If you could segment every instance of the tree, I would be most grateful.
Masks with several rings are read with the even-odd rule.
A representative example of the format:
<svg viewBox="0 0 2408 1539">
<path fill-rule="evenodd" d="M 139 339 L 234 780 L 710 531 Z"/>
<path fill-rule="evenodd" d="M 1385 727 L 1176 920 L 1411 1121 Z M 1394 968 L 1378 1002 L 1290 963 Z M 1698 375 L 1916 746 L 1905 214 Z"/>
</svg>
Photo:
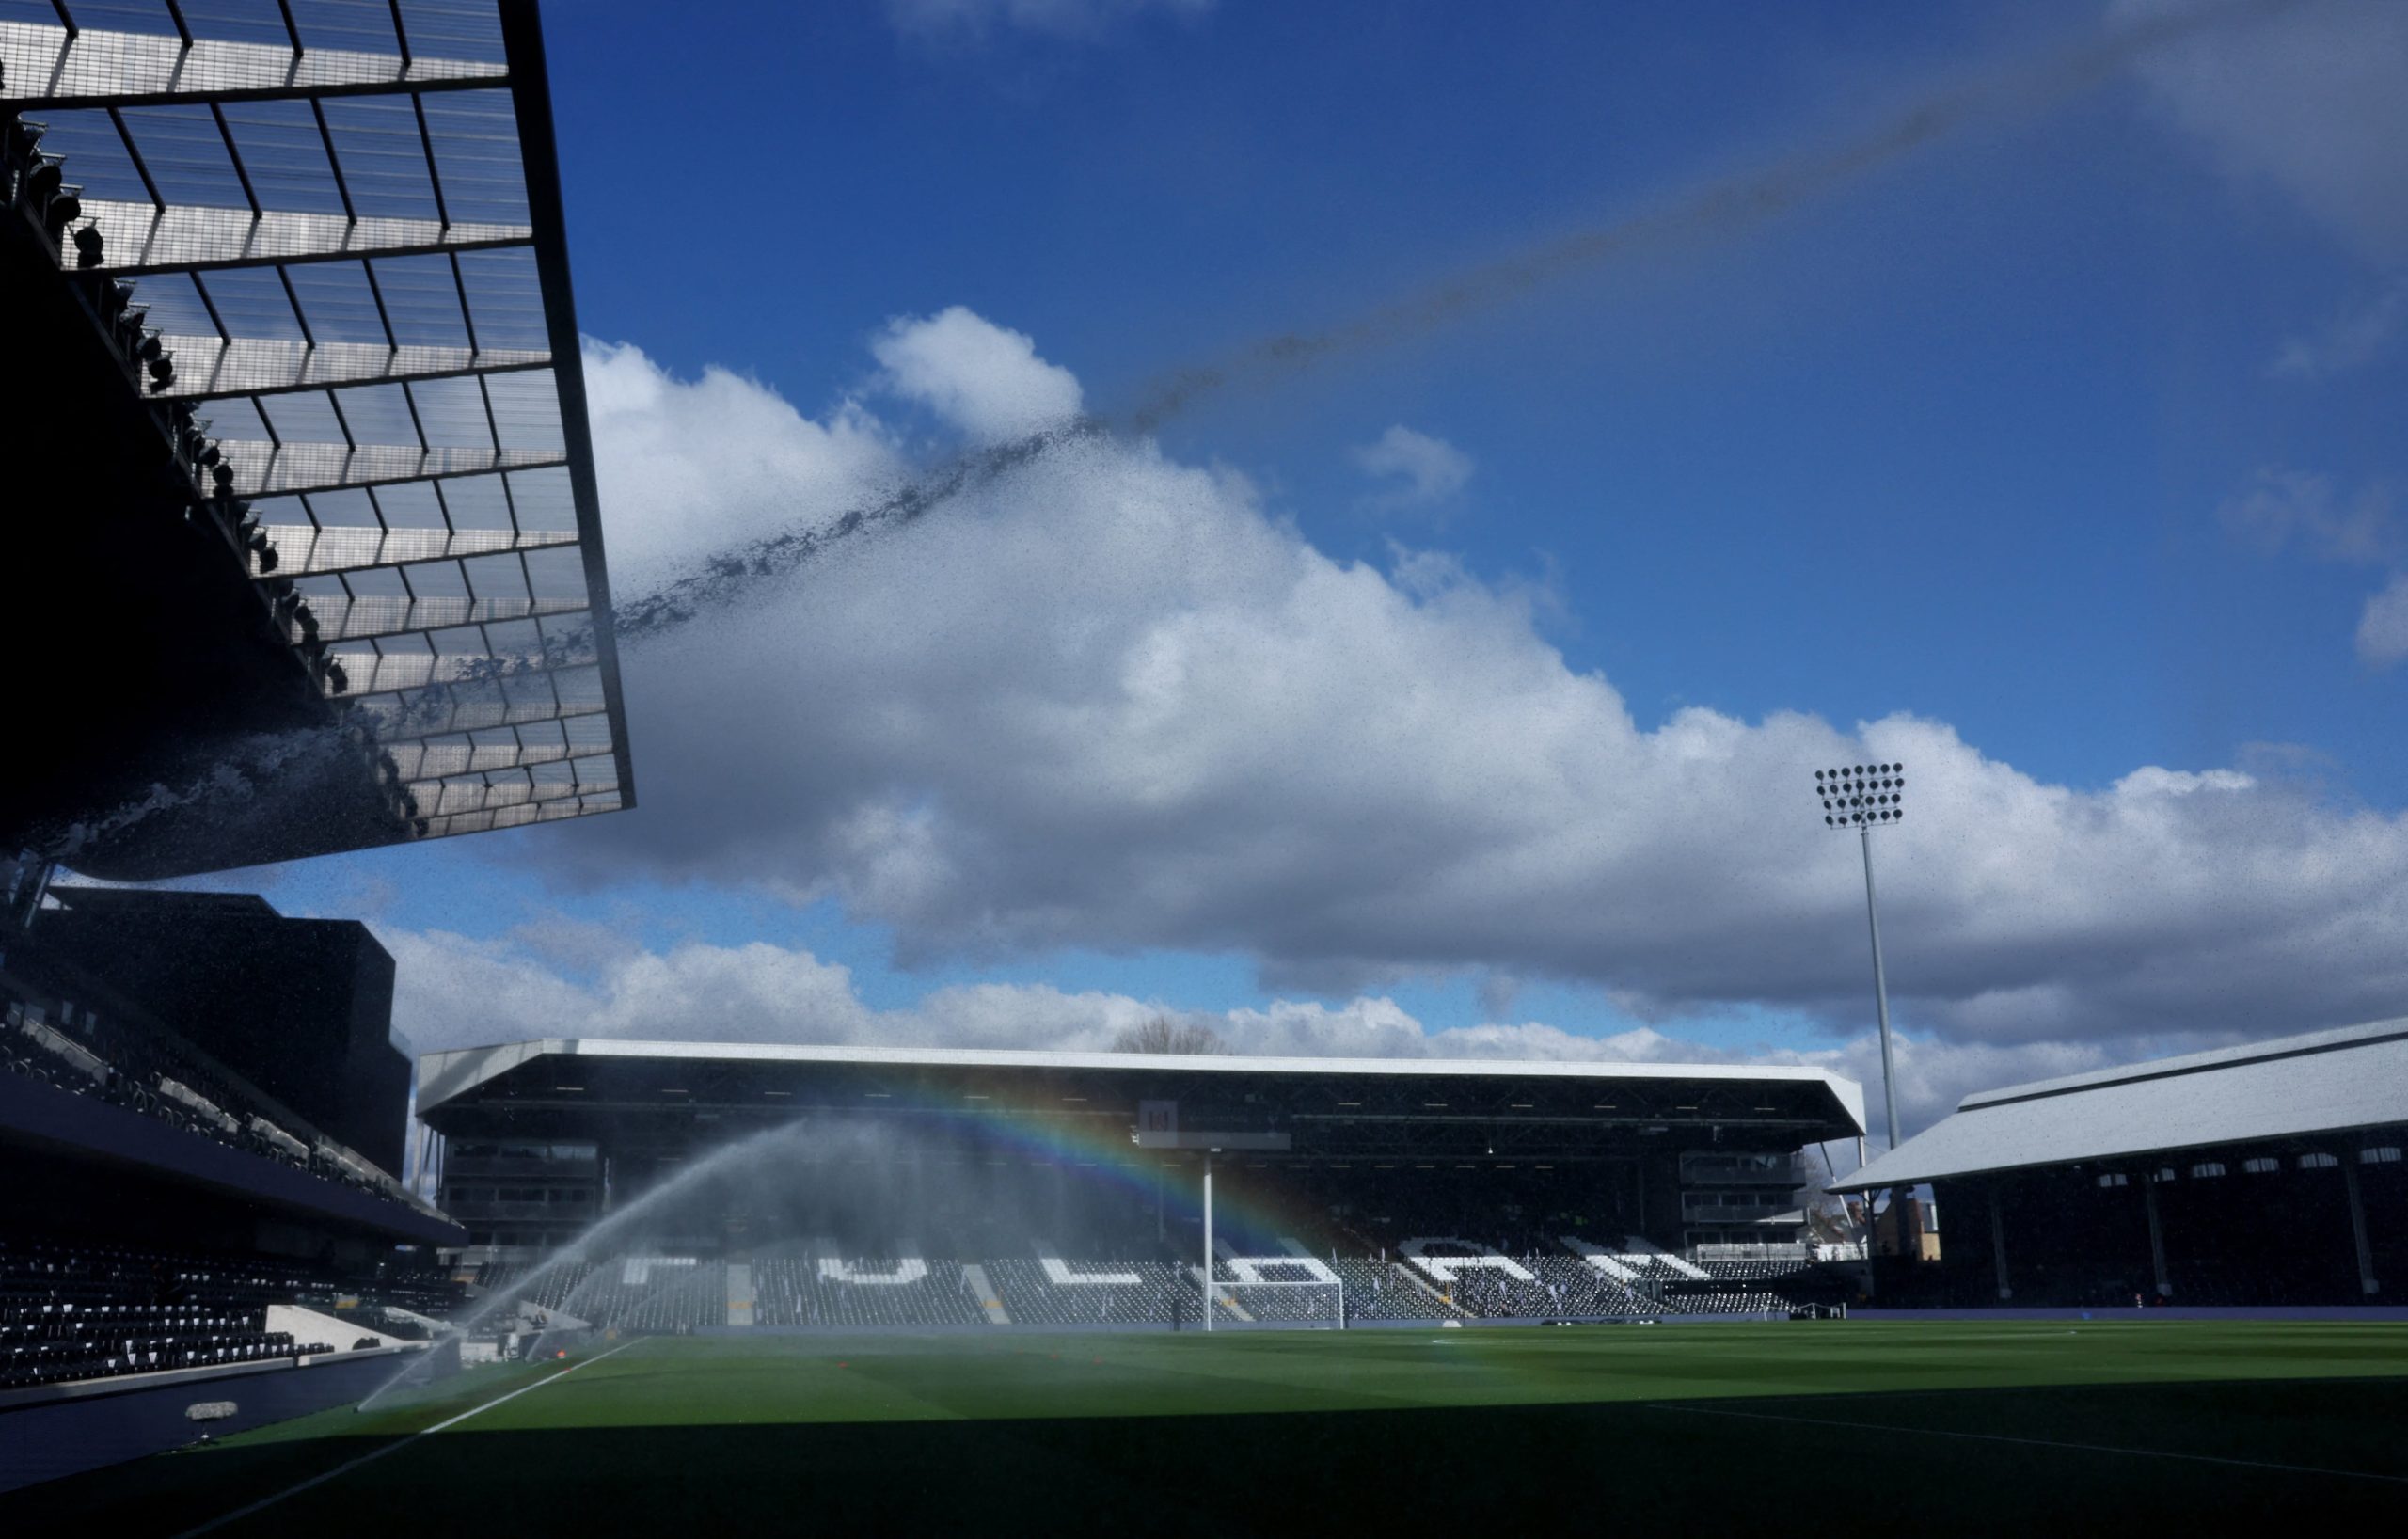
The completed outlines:
<svg viewBox="0 0 2408 1539">
<path fill-rule="evenodd" d="M 1234 1051 L 1212 1029 L 1198 1023 L 1178 1021 L 1159 1013 L 1139 1025 L 1120 1031 L 1113 1042 L 1114 1051 L 1129 1053 L 1192 1055 L 1229 1055 Z"/>
</svg>

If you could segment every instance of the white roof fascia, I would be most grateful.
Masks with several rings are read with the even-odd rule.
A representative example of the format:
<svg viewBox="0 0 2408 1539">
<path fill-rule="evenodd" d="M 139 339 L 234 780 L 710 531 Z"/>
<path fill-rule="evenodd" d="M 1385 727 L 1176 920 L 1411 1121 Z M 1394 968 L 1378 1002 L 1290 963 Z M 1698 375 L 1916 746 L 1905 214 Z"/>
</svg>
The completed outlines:
<svg viewBox="0 0 2408 1539">
<path fill-rule="evenodd" d="M 1351 1076 L 1517 1078 L 1604 1081 L 1651 1079 L 1819 1084 L 1828 1089 L 1860 1129 L 1863 1123 L 1862 1087 L 1824 1069 L 1805 1066 L 1558 1060 L 1256 1056 L 945 1048 L 912 1048 L 628 1040 L 614 1039 L 546 1039 L 423 1055 L 420 1061 L 420 1105 L 431 1108 L 539 1055 L 704 1061 L 877 1066 L 946 1066 L 973 1068 Z"/>
</svg>

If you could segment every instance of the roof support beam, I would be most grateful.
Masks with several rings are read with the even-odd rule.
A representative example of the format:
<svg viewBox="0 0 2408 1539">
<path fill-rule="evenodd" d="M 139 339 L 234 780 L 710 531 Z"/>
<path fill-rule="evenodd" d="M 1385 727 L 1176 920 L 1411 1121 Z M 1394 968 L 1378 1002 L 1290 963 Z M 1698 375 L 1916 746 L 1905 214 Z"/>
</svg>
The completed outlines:
<svg viewBox="0 0 2408 1539">
<path fill-rule="evenodd" d="M 433 736 L 440 736 L 606 714 L 607 706 L 597 693 L 593 702 L 569 705 L 514 706 L 492 698 L 452 701 L 439 710 L 412 711 L 393 719 L 390 728 L 397 739 Z M 386 741 L 386 724 L 372 724 L 371 737 L 380 743 Z"/>
<path fill-rule="evenodd" d="M 320 642 L 328 643 L 432 632 L 469 626 L 536 619 L 584 612 L 588 607 L 581 597 L 541 599 L 325 595 L 309 599 Z M 297 643 L 301 635 L 297 626 L 287 625 L 288 634 Z"/>
<path fill-rule="evenodd" d="M 438 655 L 420 650 L 383 653 L 335 653 L 350 680 L 337 699 L 363 699 L 371 696 L 447 692 L 469 697 L 499 690 L 515 694 L 542 687 L 548 696 L 553 677 L 594 666 L 591 658 L 563 658 L 552 662 L 540 658 L 472 654 Z M 464 667 L 472 671 L 461 677 L 446 671 Z"/>
<path fill-rule="evenodd" d="M 556 801 L 528 804 L 431 819 L 427 838 L 448 837 L 621 810 L 626 804 L 617 790 Z"/>
<path fill-rule="evenodd" d="M 563 800 L 611 788 L 603 785 L 581 785 L 574 781 L 534 782 L 521 776 L 495 782 L 434 783 L 408 787 L 418 800 L 421 816 L 445 817 Z"/>
<path fill-rule="evenodd" d="M 436 737 L 604 713 L 609 708 L 597 670 L 588 661 L 555 668 L 532 667 L 513 674 L 509 682 L 523 689 L 540 680 L 548 686 L 540 699 L 510 700 L 497 684 L 470 681 L 448 681 L 444 685 L 401 684 L 367 693 L 354 692 L 335 698 L 363 706 L 372 735 L 380 742 L 387 738 Z M 404 677 L 401 670 L 380 666 L 411 659 L 381 658 L 378 672 Z"/>
<path fill-rule="evenodd" d="M 103 237 L 103 260 L 98 270 L 121 275 L 287 264 L 321 261 L 393 257 L 524 245 L 531 241 L 531 228 L 520 225 L 452 224 L 412 218 L 348 219 L 339 214 L 172 205 L 86 199 L 82 208 Z M 72 264 L 71 241 L 62 238 L 62 263 Z"/>
<path fill-rule="evenodd" d="M 267 525 L 262 529 L 280 558 L 275 576 L 290 578 L 333 574 L 524 550 L 573 546 L 578 538 L 574 531 L 513 532 L 506 530 L 381 529 L 361 527 L 317 528 L 308 525 Z M 255 576 L 268 576 L 259 570 L 255 556 L 252 569 Z"/>
<path fill-rule="evenodd" d="M 176 382 L 159 395 L 170 399 L 205 400 L 548 368 L 552 359 L 548 351 L 413 346 L 392 349 L 374 343 L 322 343 L 241 339 L 229 342 L 212 337 L 163 337 L 163 345 L 175 361 Z"/>
<path fill-rule="evenodd" d="M 381 739 L 393 755 L 404 783 L 437 781 L 465 775 L 496 773 L 593 756 L 610 757 L 613 750 L 606 735 L 580 741 L 573 737 L 561 743 L 499 743 L 435 742 L 397 737 Z"/>
<path fill-rule="evenodd" d="M 221 454 L 233 470 L 235 493 L 247 498 L 323 492 L 563 466 L 567 457 L 556 452 L 483 448 L 290 443 L 246 440 L 217 440 Z"/>
<path fill-rule="evenodd" d="M 532 805 L 593 796 L 616 790 L 614 778 L 593 782 L 534 780 L 517 776 L 499 782 L 418 783 L 408 787 L 419 802 L 420 817 L 450 817 L 518 806 Z M 607 754 L 593 755 L 593 769 L 606 776 L 611 775 Z"/>
<path fill-rule="evenodd" d="M 505 54 L 514 81 L 512 99 L 525 170 L 529 212 L 538 232 L 534 249 L 551 347 L 571 365 L 556 372 L 559 409 L 567 443 L 590 446 L 591 433 L 583 371 L 576 366 L 579 338 L 566 247 L 565 224 L 542 22 L 533 0 L 503 0 L 499 8 Z M 608 698 L 621 700 L 620 670 L 594 468 L 590 450 L 571 462 L 570 472 L 589 595 L 604 622 L 595 627 L 595 643 Z M 613 713 L 613 724 L 619 744 L 619 778 L 626 804 L 635 802 L 634 780 L 622 715 Z"/>
<path fill-rule="evenodd" d="M 0 22 L 0 58 L 7 70 L 0 98 L 26 108 L 125 106 L 277 99 L 309 99 L 392 92 L 489 88 L 508 84 L 508 70 L 501 64 L 319 49 L 302 49 L 210 40 L 185 44 L 174 36 L 87 30 L 71 33 L 61 25 Z"/>
</svg>

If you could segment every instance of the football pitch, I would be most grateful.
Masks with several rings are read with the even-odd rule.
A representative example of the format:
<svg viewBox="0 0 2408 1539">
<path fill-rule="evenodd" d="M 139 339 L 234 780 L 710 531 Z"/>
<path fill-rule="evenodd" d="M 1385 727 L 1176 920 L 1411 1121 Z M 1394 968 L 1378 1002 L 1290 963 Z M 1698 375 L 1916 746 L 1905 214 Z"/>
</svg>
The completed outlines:
<svg viewBox="0 0 2408 1539">
<path fill-rule="evenodd" d="M 2194 1531 L 2295 1531 L 2305 1517 L 2397 1522 L 2408 1513 L 2408 1325 L 2131 1322 L 1846 1323 L 1187 1335 L 634 1338 L 599 1343 L 563 1361 L 474 1370 L 441 1385 L 0 1498 L 0 1529 L 27 1533 L 648 1533 L 914 1532 L 1345 1533 L 1373 1522 L 1669 1524 L 1691 1531 L 1973 1531 L 2175 1525 Z"/>
</svg>

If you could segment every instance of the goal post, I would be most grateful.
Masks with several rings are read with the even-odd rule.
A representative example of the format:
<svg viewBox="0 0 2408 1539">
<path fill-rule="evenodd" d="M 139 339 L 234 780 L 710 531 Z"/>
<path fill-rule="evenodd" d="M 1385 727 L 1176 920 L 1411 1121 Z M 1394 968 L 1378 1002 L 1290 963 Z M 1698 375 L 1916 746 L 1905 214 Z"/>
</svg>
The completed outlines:
<svg viewBox="0 0 2408 1539">
<path fill-rule="evenodd" d="M 1347 1329 L 1347 1309 L 1343 1281 L 1331 1279 L 1250 1280 L 1213 1278 L 1207 1287 L 1215 1312 L 1224 1324 L 1245 1324 L 1328 1329 Z"/>
</svg>

